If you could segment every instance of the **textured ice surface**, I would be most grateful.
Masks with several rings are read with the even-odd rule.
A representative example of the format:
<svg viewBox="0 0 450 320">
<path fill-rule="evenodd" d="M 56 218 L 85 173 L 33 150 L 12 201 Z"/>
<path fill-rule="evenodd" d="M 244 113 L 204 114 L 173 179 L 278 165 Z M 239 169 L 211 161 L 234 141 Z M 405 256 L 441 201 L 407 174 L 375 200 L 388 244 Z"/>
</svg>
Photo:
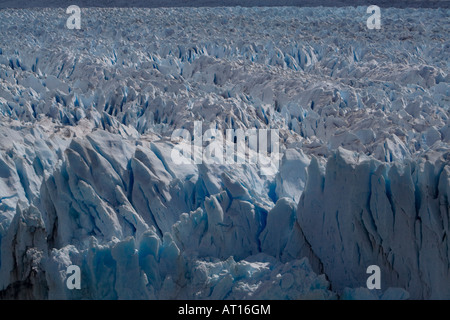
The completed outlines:
<svg viewBox="0 0 450 320">
<path fill-rule="evenodd" d="M 364 299 L 450 298 L 450 238 L 449 199 L 450 195 L 449 42 L 450 21 L 447 9 L 383 9 L 382 30 L 367 30 L 365 7 L 347 8 L 82 9 L 82 30 L 68 30 L 65 25 L 68 16 L 63 9 L 0 10 L 0 298 L 143 299 L 260 299 Z M 263 177 L 255 165 L 176 165 L 170 155 L 176 142 L 170 139 L 174 129 L 184 128 L 193 132 L 194 121 L 203 121 L 203 129 L 279 129 L 282 155 L 277 175 Z M 367 265 L 378 264 L 382 271 L 382 291 L 365 290 Z M 72 264 L 81 266 L 82 290 L 68 290 L 65 284 L 67 267 Z"/>
</svg>

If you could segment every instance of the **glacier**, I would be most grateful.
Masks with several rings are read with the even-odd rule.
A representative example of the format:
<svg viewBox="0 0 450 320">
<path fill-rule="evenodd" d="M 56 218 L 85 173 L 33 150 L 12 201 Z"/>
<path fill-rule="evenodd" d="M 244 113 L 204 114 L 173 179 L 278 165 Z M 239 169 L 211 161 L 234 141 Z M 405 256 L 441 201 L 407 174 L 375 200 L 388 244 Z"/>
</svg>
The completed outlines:
<svg viewBox="0 0 450 320">
<path fill-rule="evenodd" d="M 218 7 L 206 8 L 82 8 L 81 30 L 67 30 L 65 10 L 54 8 L 0 10 L 0 242 L 0 299 L 450 299 L 450 143 L 449 9 L 383 8 L 382 30 L 366 29 L 366 7 L 276 7 L 264 8 Z M 256 164 L 176 164 L 170 153 L 179 143 L 170 138 L 175 129 L 194 130 L 194 121 L 202 121 L 204 129 L 277 129 L 280 136 L 280 164 L 275 175 L 262 175 Z M 366 289 L 367 266 L 380 266 L 382 290 Z M 81 268 L 81 290 L 67 289 L 67 269 L 72 264 Z"/>
</svg>

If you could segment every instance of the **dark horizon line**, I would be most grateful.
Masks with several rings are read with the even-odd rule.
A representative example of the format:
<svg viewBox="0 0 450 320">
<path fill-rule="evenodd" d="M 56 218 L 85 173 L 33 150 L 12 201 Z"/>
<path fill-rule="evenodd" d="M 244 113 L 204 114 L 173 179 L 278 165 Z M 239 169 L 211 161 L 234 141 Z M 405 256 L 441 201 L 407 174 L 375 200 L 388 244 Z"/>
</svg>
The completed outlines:
<svg viewBox="0 0 450 320">
<path fill-rule="evenodd" d="M 224 0 L 220 1 L 214 0 L 193 0 L 189 1 L 177 0 L 152 0 L 148 1 L 138 0 L 114 0 L 106 1 L 84 0 L 66 0 L 60 1 L 54 0 L 50 1 L 28 0 L 18 3 L 20 1 L 14 0 L 7 0 L 0 3 L 0 9 L 14 9 L 47 8 L 65 8 L 71 5 L 78 5 L 79 7 L 104 8 L 155 8 L 196 7 L 276 7 L 343 7 L 350 6 L 354 7 L 361 6 L 377 5 L 384 8 L 426 8 L 435 9 L 439 8 L 446 9 L 450 8 L 450 0 L 402 0 L 398 1 L 390 0 L 357 0 L 353 1 L 347 0 L 284 0 L 280 1 L 266 0 Z"/>
</svg>

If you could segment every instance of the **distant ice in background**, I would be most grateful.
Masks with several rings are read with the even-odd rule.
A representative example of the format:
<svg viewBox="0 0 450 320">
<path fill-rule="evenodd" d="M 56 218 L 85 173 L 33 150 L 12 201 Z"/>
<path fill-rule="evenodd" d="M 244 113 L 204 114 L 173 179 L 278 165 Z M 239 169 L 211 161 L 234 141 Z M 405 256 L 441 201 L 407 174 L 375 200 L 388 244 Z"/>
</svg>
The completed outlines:
<svg viewBox="0 0 450 320">
<path fill-rule="evenodd" d="M 145 7 L 149 8 L 166 7 L 232 7 L 236 6 L 247 7 L 280 7 L 284 6 L 307 7 L 316 7 L 320 6 L 327 7 L 364 6 L 377 5 L 381 7 L 414 8 L 450 8 L 450 0 L 397 0 L 393 1 L 389 0 L 280 0 L 282 1 L 274 0 L 190 0 L 186 1 L 180 0 L 105 0 L 101 1 L 93 0 L 31 0 L 27 1 L 23 0 L 5 0 L 0 3 L 0 8 L 21 8 L 44 7 L 67 7 L 71 5 L 77 5 L 81 7 Z"/>
</svg>

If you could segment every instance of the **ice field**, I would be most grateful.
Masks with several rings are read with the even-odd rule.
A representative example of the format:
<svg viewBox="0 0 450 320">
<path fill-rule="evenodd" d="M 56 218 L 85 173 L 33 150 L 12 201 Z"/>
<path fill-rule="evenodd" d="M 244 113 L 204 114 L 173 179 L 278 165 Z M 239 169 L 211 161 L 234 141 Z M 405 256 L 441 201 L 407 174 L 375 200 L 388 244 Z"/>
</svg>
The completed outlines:
<svg viewBox="0 0 450 320">
<path fill-rule="evenodd" d="M 450 36 L 450 9 L 382 8 L 381 29 L 368 30 L 366 7 L 153 8 L 82 8 L 80 30 L 67 28 L 65 8 L 1 9 L 0 19 L 0 298 L 43 299 L 450 299 Z M 279 162 L 274 174 L 262 176 L 259 163 L 176 163 L 171 153 L 180 142 L 172 137 L 177 128 L 194 134 L 194 122 L 202 122 L 202 133 L 210 127 L 225 135 L 226 130 L 279 130 Z M 382 289 L 366 289 L 367 266 L 376 264 L 381 268 Z M 82 278 L 80 291 L 66 287 L 67 266 L 80 266 Z"/>
</svg>

